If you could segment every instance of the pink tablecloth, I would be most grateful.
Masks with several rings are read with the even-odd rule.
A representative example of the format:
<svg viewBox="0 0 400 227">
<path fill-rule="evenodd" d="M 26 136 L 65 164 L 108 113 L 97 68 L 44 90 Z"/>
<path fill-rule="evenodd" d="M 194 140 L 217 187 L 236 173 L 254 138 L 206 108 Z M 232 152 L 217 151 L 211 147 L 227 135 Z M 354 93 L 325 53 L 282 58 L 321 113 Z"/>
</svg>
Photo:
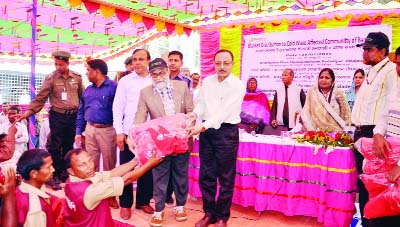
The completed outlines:
<svg viewBox="0 0 400 227">
<path fill-rule="evenodd" d="M 256 211 L 271 210 L 279 211 L 288 216 L 299 215 L 317 217 L 318 221 L 329 227 L 349 227 L 355 210 L 356 184 L 357 174 L 353 154 L 350 149 L 336 149 L 329 154 L 325 154 L 325 149 L 321 147 L 316 155 L 313 146 L 301 146 L 246 142 L 241 142 L 238 151 L 235 187 L 233 199 L 234 203 L 244 206 L 254 206 Z M 198 181 L 200 163 L 198 149 L 198 140 L 194 145 L 194 150 L 191 154 L 189 164 L 189 194 L 196 197 L 201 197 Z"/>
</svg>

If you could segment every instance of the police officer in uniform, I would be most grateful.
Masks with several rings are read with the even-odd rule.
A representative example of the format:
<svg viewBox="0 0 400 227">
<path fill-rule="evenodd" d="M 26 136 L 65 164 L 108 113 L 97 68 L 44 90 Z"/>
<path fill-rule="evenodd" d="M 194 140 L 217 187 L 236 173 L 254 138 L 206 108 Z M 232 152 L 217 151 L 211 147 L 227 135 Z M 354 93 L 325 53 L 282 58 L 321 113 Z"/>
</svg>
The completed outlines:
<svg viewBox="0 0 400 227">
<path fill-rule="evenodd" d="M 54 180 L 51 185 L 55 191 L 61 189 L 60 183 L 65 181 L 68 177 L 63 160 L 66 153 L 73 148 L 73 145 L 75 136 L 77 112 L 79 105 L 79 101 L 83 92 L 84 88 L 81 75 L 68 69 L 69 63 L 70 53 L 65 51 L 56 51 L 51 55 L 53 56 L 56 70 L 46 77 L 40 90 L 35 99 L 30 104 L 27 111 L 20 117 L 20 120 L 25 119 L 41 110 L 49 97 L 51 108 L 49 113 L 50 135 L 50 140 L 47 144 L 47 149 L 51 155 L 53 160 L 53 164 L 55 171 L 53 176 Z"/>
</svg>

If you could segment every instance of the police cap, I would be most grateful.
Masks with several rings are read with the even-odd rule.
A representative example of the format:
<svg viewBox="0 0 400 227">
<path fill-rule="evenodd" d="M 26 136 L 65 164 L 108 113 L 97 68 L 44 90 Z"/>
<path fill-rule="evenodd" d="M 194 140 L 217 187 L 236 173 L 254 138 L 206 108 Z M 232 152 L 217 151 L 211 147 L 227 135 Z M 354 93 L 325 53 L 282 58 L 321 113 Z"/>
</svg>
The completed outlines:
<svg viewBox="0 0 400 227">
<path fill-rule="evenodd" d="M 68 63 L 69 61 L 70 56 L 71 58 L 71 54 L 69 52 L 65 51 L 56 51 L 52 53 L 52 55 L 55 59 L 62 60 Z"/>
<path fill-rule="evenodd" d="M 124 62 L 125 65 L 128 65 L 132 63 L 132 57 L 130 57 L 126 58 L 126 60 Z"/>
</svg>

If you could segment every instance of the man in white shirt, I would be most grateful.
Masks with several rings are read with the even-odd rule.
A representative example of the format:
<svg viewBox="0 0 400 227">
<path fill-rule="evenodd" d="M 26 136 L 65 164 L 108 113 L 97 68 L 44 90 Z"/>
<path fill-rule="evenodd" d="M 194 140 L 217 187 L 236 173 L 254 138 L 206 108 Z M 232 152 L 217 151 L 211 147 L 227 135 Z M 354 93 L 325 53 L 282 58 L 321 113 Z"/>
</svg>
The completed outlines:
<svg viewBox="0 0 400 227">
<path fill-rule="evenodd" d="M 8 121 L 8 117 L 7 115 L 9 107 L 9 103 L 5 102 L 3 103 L 2 104 L 2 112 L 0 112 L 0 124 L 4 124 L 3 123 Z"/>
<path fill-rule="evenodd" d="M 150 54 L 146 49 L 137 49 L 133 51 L 132 57 L 133 73 L 123 77 L 118 83 L 113 105 L 113 125 L 117 134 L 117 145 L 120 150 L 120 165 L 128 162 L 134 158 L 134 154 L 130 151 L 126 141 L 127 135 L 133 123 L 138 103 L 140 92 L 141 89 L 152 84 L 152 80 L 147 69 L 151 59 Z M 149 204 L 150 200 L 153 196 L 153 185 L 152 170 L 140 177 L 137 183 L 136 198 L 136 208 L 152 214 L 154 210 Z M 126 220 L 131 217 L 131 207 L 133 203 L 133 192 L 132 185 L 125 185 L 123 193 L 120 197 L 120 204 L 121 208 L 120 213 L 121 218 Z"/>
<path fill-rule="evenodd" d="M 305 103 L 306 96 L 303 90 L 297 85 L 292 83 L 294 78 L 294 71 L 291 69 L 284 69 L 282 73 L 282 83 L 276 90 L 271 110 L 271 126 L 275 128 L 279 125 L 282 125 L 286 127 L 290 130 L 295 126 L 295 116 L 296 112 L 300 113 Z"/>
<path fill-rule="evenodd" d="M 362 137 L 373 138 L 375 133 L 379 138 L 378 132 L 374 129 L 378 119 L 384 117 L 390 95 L 389 95 L 393 87 L 397 82 L 397 77 L 395 69 L 395 64 L 390 61 L 388 57 L 390 42 L 387 36 L 381 32 L 370 32 L 363 43 L 356 45 L 363 48 L 363 63 L 372 67 L 367 70 L 366 78 L 362 84 L 357 94 L 356 100 L 352 112 L 352 122 L 356 128 L 354 135 L 354 139 L 355 141 Z M 362 217 L 363 217 L 364 209 L 365 205 L 368 200 L 368 193 L 364 185 L 361 180 L 358 179 L 360 212 Z M 364 157 L 358 152 L 354 152 L 355 156 L 358 173 L 362 174 L 362 164 Z M 379 157 L 384 157 L 383 147 L 375 149 Z M 363 227 L 369 227 L 368 219 L 362 218 L 362 223 Z M 376 146 L 380 146 L 378 140 Z"/>
<path fill-rule="evenodd" d="M 387 103 L 384 117 L 380 117 L 376 122 L 376 126 L 374 129 L 374 148 L 377 154 L 381 155 L 382 159 L 386 159 L 386 155 L 384 151 L 391 149 L 389 144 L 383 136 L 388 134 L 392 136 L 400 137 L 397 133 L 397 131 L 390 131 L 394 128 L 390 129 L 388 128 L 389 110 L 400 111 L 400 82 L 398 81 L 396 85 L 392 89 L 389 96 L 388 105 Z M 398 226 L 400 222 L 400 215 L 383 217 L 371 219 L 369 223 L 369 227 L 390 226 Z M 400 160 L 397 165 L 393 169 L 389 171 L 387 175 L 387 179 L 392 182 L 396 182 L 400 175 Z M 400 47 L 398 47 L 395 52 L 395 56 L 396 72 L 398 77 L 400 77 Z M 381 154 L 380 151 L 383 151 Z"/>
<path fill-rule="evenodd" d="M 17 118 L 19 118 L 20 113 L 20 109 L 19 106 L 11 106 L 9 109 L 7 114 L 8 118 L 7 122 L 4 122 L 0 127 L 3 132 L 7 132 L 10 127 L 15 123 L 15 125 L 17 129 L 17 131 L 15 135 L 15 150 L 13 155 L 11 159 L 7 161 L 2 162 L 0 165 L 4 170 L 7 167 L 11 167 L 16 168 L 16 164 L 19 158 L 26 149 L 27 151 L 27 144 L 29 140 L 28 130 L 26 125 L 20 122 L 16 122 Z"/>
<path fill-rule="evenodd" d="M 205 78 L 196 101 L 194 112 L 190 114 L 193 119 L 197 117 L 204 123 L 197 124 L 190 134 L 200 134 L 200 168 L 199 183 L 202 194 L 203 202 L 203 208 L 205 216 L 194 225 L 197 227 L 206 227 L 211 224 L 215 223 L 215 227 L 225 227 L 230 215 L 235 178 L 236 166 L 236 160 L 239 142 L 238 124 L 241 120 L 240 115 L 242 102 L 245 94 L 245 87 L 238 77 L 231 74 L 234 62 L 232 51 L 226 50 L 219 50 L 214 56 L 214 64 L 217 74 Z M 217 190 L 217 180 L 220 184 L 218 199 L 216 198 Z"/>
<path fill-rule="evenodd" d="M 200 88 L 200 82 L 201 78 L 199 74 L 197 73 L 193 73 L 191 76 L 193 87 L 193 99 L 195 100 L 197 98 Z"/>
</svg>

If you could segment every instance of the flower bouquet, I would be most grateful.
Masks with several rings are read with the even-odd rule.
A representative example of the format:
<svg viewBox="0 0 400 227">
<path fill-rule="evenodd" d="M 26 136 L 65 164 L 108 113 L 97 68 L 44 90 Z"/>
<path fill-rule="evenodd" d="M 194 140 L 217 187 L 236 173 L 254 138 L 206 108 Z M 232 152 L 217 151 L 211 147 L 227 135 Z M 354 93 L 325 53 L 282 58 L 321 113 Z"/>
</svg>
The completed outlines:
<svg viewBox="0 0 400 227">
<path fill-rule="evenodd" d="M 329 146 L 336 147 L 336 146 L 341 147 L 352 147 L 354 143 L 353 139 L 352 138 L 348 133 L 344 132 L 328 132 L 330 133 L 320 130 L 316 130 L 318 131 L 308 131 L 302 134 L 297 134 L 296 140 L 301 143 L 306 142 L 323 146 L 325 148 Z"/>
</svg>

